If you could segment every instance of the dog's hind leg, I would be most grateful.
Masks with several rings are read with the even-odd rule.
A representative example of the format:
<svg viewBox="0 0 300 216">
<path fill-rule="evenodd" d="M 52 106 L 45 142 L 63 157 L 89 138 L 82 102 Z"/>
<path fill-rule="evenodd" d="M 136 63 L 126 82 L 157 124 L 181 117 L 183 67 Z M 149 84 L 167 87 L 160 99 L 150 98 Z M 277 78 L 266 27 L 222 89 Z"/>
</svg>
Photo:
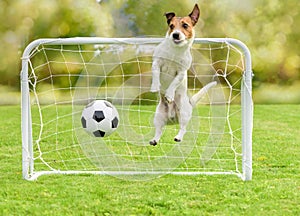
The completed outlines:
<svg viewBox="0 0 300 216">
<path fill-rule="evenodd" d="M 154 146 L 157 145 L 158 142 L 162 134 L 163 127 L 164 127 L 167 122 L 168 118 L 168 106 L 161 100 L 158 105 L 156 109 L 155 115 L 154 117 L 155 135 L 154 137 L 149 143 Z"/>
<path fill-rule="evenodd" d="M 184 97 L 180 102 L 178 112 L 178 117 L 180 128 L 178 134 L 175 136 L 174 141 L 179 142 L 181 142 L 186 132 L 186 128 L 192 116 L 192 112 L 193 108 L 189 101 L 187 97 Z"/>
</svg>

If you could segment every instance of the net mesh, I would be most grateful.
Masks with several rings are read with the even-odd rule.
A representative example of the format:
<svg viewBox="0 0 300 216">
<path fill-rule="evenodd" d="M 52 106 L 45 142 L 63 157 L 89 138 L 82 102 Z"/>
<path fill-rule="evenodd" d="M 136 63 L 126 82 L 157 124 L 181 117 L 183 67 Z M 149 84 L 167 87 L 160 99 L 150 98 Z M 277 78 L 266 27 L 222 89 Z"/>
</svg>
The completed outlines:
<svg viewBox="0 0 300 216">
<path fill-rule="evenodd" d="M 171 172 L 186 173 L 213 173 L 224 172 L 240 174 L 242 169 L 241 94 L 241 87 L 244 70 L 244 57 L 239 49 L 225 42 L 216 43 L 194 44 L 192 48 L 193 61 L 192 66 L 188 72 L 188 94 L 191 96 L 200 90 L 203 86 L 212 81 L 217 81 L 218 85 L 209 90 L 193 110 L 193 114 L 183 141 L 179 143 L 172 141 L 179 128 L 177 122 L 172 122 L 165 126 L 162 137 L 158 145 L 154 147 L 149 145 L 149 141 L 153 137 L 155 130 L 153 123 L 155 109 L 159 99 L 159 94 L 150 92 L 152 55 L 156 44 L 138 44 L 56 45 L 46 44 L 37 46 L 29 56 L 29 83 L 30 93 L 34 171 L 102 171 L 110 173 L 126 174 L 118 176 L 122 178 L 147 179 Z M 96 99 L 109 100 L 118 110 L 120 117 L 119 127 L 116 132 L 105 138 L 93 138 L 83 130 L 80 122 L 82 110 L 87 104 Z M 139 173 L 142 175 L 125 175 L 128 173 Z M 154 175 L 143 175 L 151 172 Z"/>
</svg>

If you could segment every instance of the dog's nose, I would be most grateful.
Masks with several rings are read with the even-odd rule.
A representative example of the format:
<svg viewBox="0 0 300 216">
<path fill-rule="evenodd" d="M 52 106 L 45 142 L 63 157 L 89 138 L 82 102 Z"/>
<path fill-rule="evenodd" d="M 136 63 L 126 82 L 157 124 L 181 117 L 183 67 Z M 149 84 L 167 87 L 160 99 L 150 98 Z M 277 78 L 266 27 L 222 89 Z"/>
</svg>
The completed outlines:
<svg viewBox="0 0 300 216">
<path fill-rule="evenodd" d="M 179 33 L 173 33 L 173 39 L 178 40 L 180 39 L 180 37 Z"/>
</svg>

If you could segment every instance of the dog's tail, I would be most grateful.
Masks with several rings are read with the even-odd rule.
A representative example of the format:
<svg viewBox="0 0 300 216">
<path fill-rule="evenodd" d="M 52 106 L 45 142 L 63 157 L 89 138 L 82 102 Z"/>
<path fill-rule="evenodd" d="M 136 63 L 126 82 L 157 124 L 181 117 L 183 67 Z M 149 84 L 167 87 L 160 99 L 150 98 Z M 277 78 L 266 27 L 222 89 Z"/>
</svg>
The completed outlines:
<svg viewBox="0 0 300 216">
<path fill-rule="evenodd" d="M 196 105 L 200 100 L 208 91 L 211 88 L 217 85 L 217 83 L 218 82 L 215 81 L 211 82 L 206 85 L 201 89 L 196 94 L 191 97 L 190 102 L 193 107 L 197 106 Z"/>
</svg>

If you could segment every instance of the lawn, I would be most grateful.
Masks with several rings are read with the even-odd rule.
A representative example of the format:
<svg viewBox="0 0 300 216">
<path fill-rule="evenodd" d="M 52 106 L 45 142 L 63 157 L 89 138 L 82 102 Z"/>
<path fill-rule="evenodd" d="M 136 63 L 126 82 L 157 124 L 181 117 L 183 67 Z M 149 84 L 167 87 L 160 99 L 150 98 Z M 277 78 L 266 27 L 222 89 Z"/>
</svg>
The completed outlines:
<svg viewBox="0 0 300 216">
<path fill-rule="evenodd" d="M 8 107 L 4 106 L 0 107 L 1 134 L 0 173 L 0 215 L 134 215 L 300 215 L 300 138 L 299 134 L 300 128 L 299 119 L 300 105 L 256 105 L 254 112 L 253 149 L 253 181 L 244 182 L 235 176 L 177 176 L 167 175 L 151 181 L 127 181 L 108 176 L 79 175 L 64 176 L 60 175 L 44 176 L 33 182 L 23 180 L 21 174 L 21 151 L 20 108 L 16 106 Z"/>
</svg>

